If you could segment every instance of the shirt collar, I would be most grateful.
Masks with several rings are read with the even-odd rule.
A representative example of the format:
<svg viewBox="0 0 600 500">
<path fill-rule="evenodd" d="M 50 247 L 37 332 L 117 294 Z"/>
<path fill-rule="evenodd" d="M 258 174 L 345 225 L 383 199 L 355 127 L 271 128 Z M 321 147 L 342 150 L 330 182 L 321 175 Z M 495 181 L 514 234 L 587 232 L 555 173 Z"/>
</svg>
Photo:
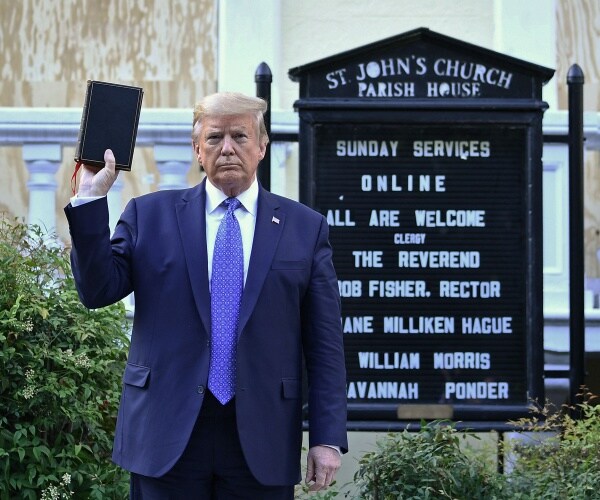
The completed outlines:
<svg viewBox="0 0 600 500">
<path fill-rule="evenodd" d="M 241 203 L 245 210 L 255 217 L 256 217 L 259 187 L 256 176 L 248 189 L 240 194 L 236 197 Z M 213 213 L 222 203 L 228 197 L 207 179 L 206 182 L 206 212 L 209 214 Z"/>
</svg>

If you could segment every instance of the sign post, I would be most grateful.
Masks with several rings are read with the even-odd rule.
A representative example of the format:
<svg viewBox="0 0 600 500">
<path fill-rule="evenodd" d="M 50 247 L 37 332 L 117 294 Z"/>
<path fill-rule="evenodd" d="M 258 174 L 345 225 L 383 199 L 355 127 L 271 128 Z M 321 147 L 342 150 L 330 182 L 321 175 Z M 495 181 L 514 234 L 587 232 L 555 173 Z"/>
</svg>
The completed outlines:
<svg viewBox="0 0 600 500">
<path fill-rule="evenodd" d="M 291 78 L 300 82 L 300 98 L 295 104 L 300 116 L 301 200 L 327 216 L 342 301 L 342 326 L 345 338 L 349 420 L 384 420 L 426 418 L 439 414 L 461 420 L 498 420 L 525 415 L 531 399 L 543 400 L 542 225 L 542 115 L 547 106 L 541 99 L 541 85 L 551 78 L 553 71 L 456 40 L 423 28 L 290 70 Z"/>
</svg>

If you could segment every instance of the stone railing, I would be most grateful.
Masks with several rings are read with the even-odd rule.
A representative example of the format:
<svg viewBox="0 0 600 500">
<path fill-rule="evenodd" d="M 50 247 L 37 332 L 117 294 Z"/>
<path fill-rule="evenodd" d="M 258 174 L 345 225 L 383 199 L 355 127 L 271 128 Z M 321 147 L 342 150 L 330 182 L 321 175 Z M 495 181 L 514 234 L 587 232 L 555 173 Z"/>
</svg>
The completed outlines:
<svg viewBox="0 0 600 500">
<path fill-rule="evenodd" d="M 564 139 L 568 134 L 568 117 L 566 112 L 549 112 L 544 117 L 544 136 L 553 138 L 553 142 L 545 142 L 543 154 L 544 174 L 544 311 L 546 319 L 545 344 L 551 350 L 563 350 L 568 343 L 565 321 L 568 317 L 568 268 L 568 146 Z M 55 176 L 62 161 L 64 146 L 75 146 L 80 124 L 81 110 L 69 108 L 0 108 L 0 147 L 13 146 L 21 147 L 23 160 L 28 172 L 28 219 L 51 229 L 55 227 L 57 181 Z M 146 109 L 142 111 L 137 138 L 137 146 L 152 147 L 159 179 L 155 182 L 158 189 L 166 189 L 188 187 L 187 175 L 192 161 L 192 151 L 190 145 L 190 111 L 183 109 Z M 290 169 L 298 170 L 289 157 L 295 146 L 293 142 L 281 142 L 276 140 L 271 143 L 271 191 L 285 195 L 293 186 L 286 186 L 286 179 L 296 177 L 287 175 Z M 586 317 L 593 326 L 586 331 L 586 338 L 591 339 L 589 349 L 600 351 L 600 310 L 598 306 L 600 290 L 586 290 Z M 588 151 L 600 151 L 600 113 L 587 113 L 584 120 L 585 146 Z M 273 112 L 272 117 L 272 135 L 284 134 L 289 138 L 298 132 L 298 123 L 296 114 Z M 108 197 L 112 227 L 122 209 L 122 197 L 123 181 L 118 180 Z M 0 195 L 7 188 L 0 185 Z"/>
<path fill-rule="evenodd" d="M 81 109 L 69 108 L 0 108 L 0 147 L 15 146 L 22 148 L 22 157 L 29 175 L 27 184 L 28 200 L 27 221 L 37 223 L 51 231 L 56 227 L 56 197 L 57 185 L 56 174 L 63 160 L 63 146 L 74 147 L 77 140 L 81 117 Z M 144 109 L 141 114 L 136 145 L 142 147 L 152 147 L 159 178 L 155 181 L 159 190 L 188 187 L 187 175 L 193 160 L 190 135 L 191 127 L 191 111 L 184 109 Z M 289 142 L 271 141 L 271 191 L 285 194 L 285 165 L 294 143 Z M 297 132 L 297 123 L 293 114 L 272 114 L 272 132 L 275 136 L 279 133 L 288 134 Z M 122 209 L 121 193 L 123 189 L 123 182 L 120 176 L 108 195 L 112 228 Z M 3 189 L 0 185 L 0 197 Z"/>
</svg>

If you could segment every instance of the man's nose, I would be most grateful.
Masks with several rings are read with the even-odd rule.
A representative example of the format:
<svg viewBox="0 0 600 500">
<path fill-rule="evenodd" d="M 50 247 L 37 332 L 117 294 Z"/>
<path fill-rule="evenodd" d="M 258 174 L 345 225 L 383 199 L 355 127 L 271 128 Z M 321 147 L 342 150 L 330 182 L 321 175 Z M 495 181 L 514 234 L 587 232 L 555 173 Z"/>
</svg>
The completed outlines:
<svg viewBox="0 0 600 500">
<path fill-rule="evenodd" d="M 231 137 L 226 135 L 223 139 L 223 144 L 221 154 L 224 155 L 230 155 L 234 154 L 233 141 Z"/>
</svg>

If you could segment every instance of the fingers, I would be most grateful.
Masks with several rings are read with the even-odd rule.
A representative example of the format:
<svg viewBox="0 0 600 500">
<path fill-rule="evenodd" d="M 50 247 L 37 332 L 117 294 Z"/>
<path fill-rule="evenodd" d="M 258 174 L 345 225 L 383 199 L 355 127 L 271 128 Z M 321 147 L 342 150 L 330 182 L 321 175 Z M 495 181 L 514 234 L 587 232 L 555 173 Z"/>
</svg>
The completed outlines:
<svg viewBox="0 0 600 500">
<path fill-rule="evenodd" d="M 92 196 L 93 183 L 95 175 L 99 172 L 100 168 L 91 166 L 90 165 L 82 164 L 81 169 L 81 176 L 79 181 L 78 194 L 80 196 Z"/>
<path fill-rule="evenodd" d="M 100 169 L 83 164 L 83 171 L 79 185 L 78 196 L 82 197 L 91 196 L 106 196 L 112 186 L 117 178 L 119 171 L 116 170 L 116 161 L 113 152 L 108 148 L 104 155 L 105 167 Z"/>
<path fill-rule="evenodd" d="M 307 489 L 310 491 L 319 491 L 327 489 L 333 482 L 334 474 L 323 469 L 317 469 L 315 474 L 312 480 L 314 481 L 312 485 Z"/>
<path fill-rule="evenodd" d="M 309 449 L 307 460 L 307 471 L 305 481 L 307 483 L 314 482 L 309 486 L 309 491 L 318 491 L 326 489 L 334 482 L 335 475 L 341 464 L 341 458 L 337 450 L 324 446 L 316 446 Z"/>
</svg>

